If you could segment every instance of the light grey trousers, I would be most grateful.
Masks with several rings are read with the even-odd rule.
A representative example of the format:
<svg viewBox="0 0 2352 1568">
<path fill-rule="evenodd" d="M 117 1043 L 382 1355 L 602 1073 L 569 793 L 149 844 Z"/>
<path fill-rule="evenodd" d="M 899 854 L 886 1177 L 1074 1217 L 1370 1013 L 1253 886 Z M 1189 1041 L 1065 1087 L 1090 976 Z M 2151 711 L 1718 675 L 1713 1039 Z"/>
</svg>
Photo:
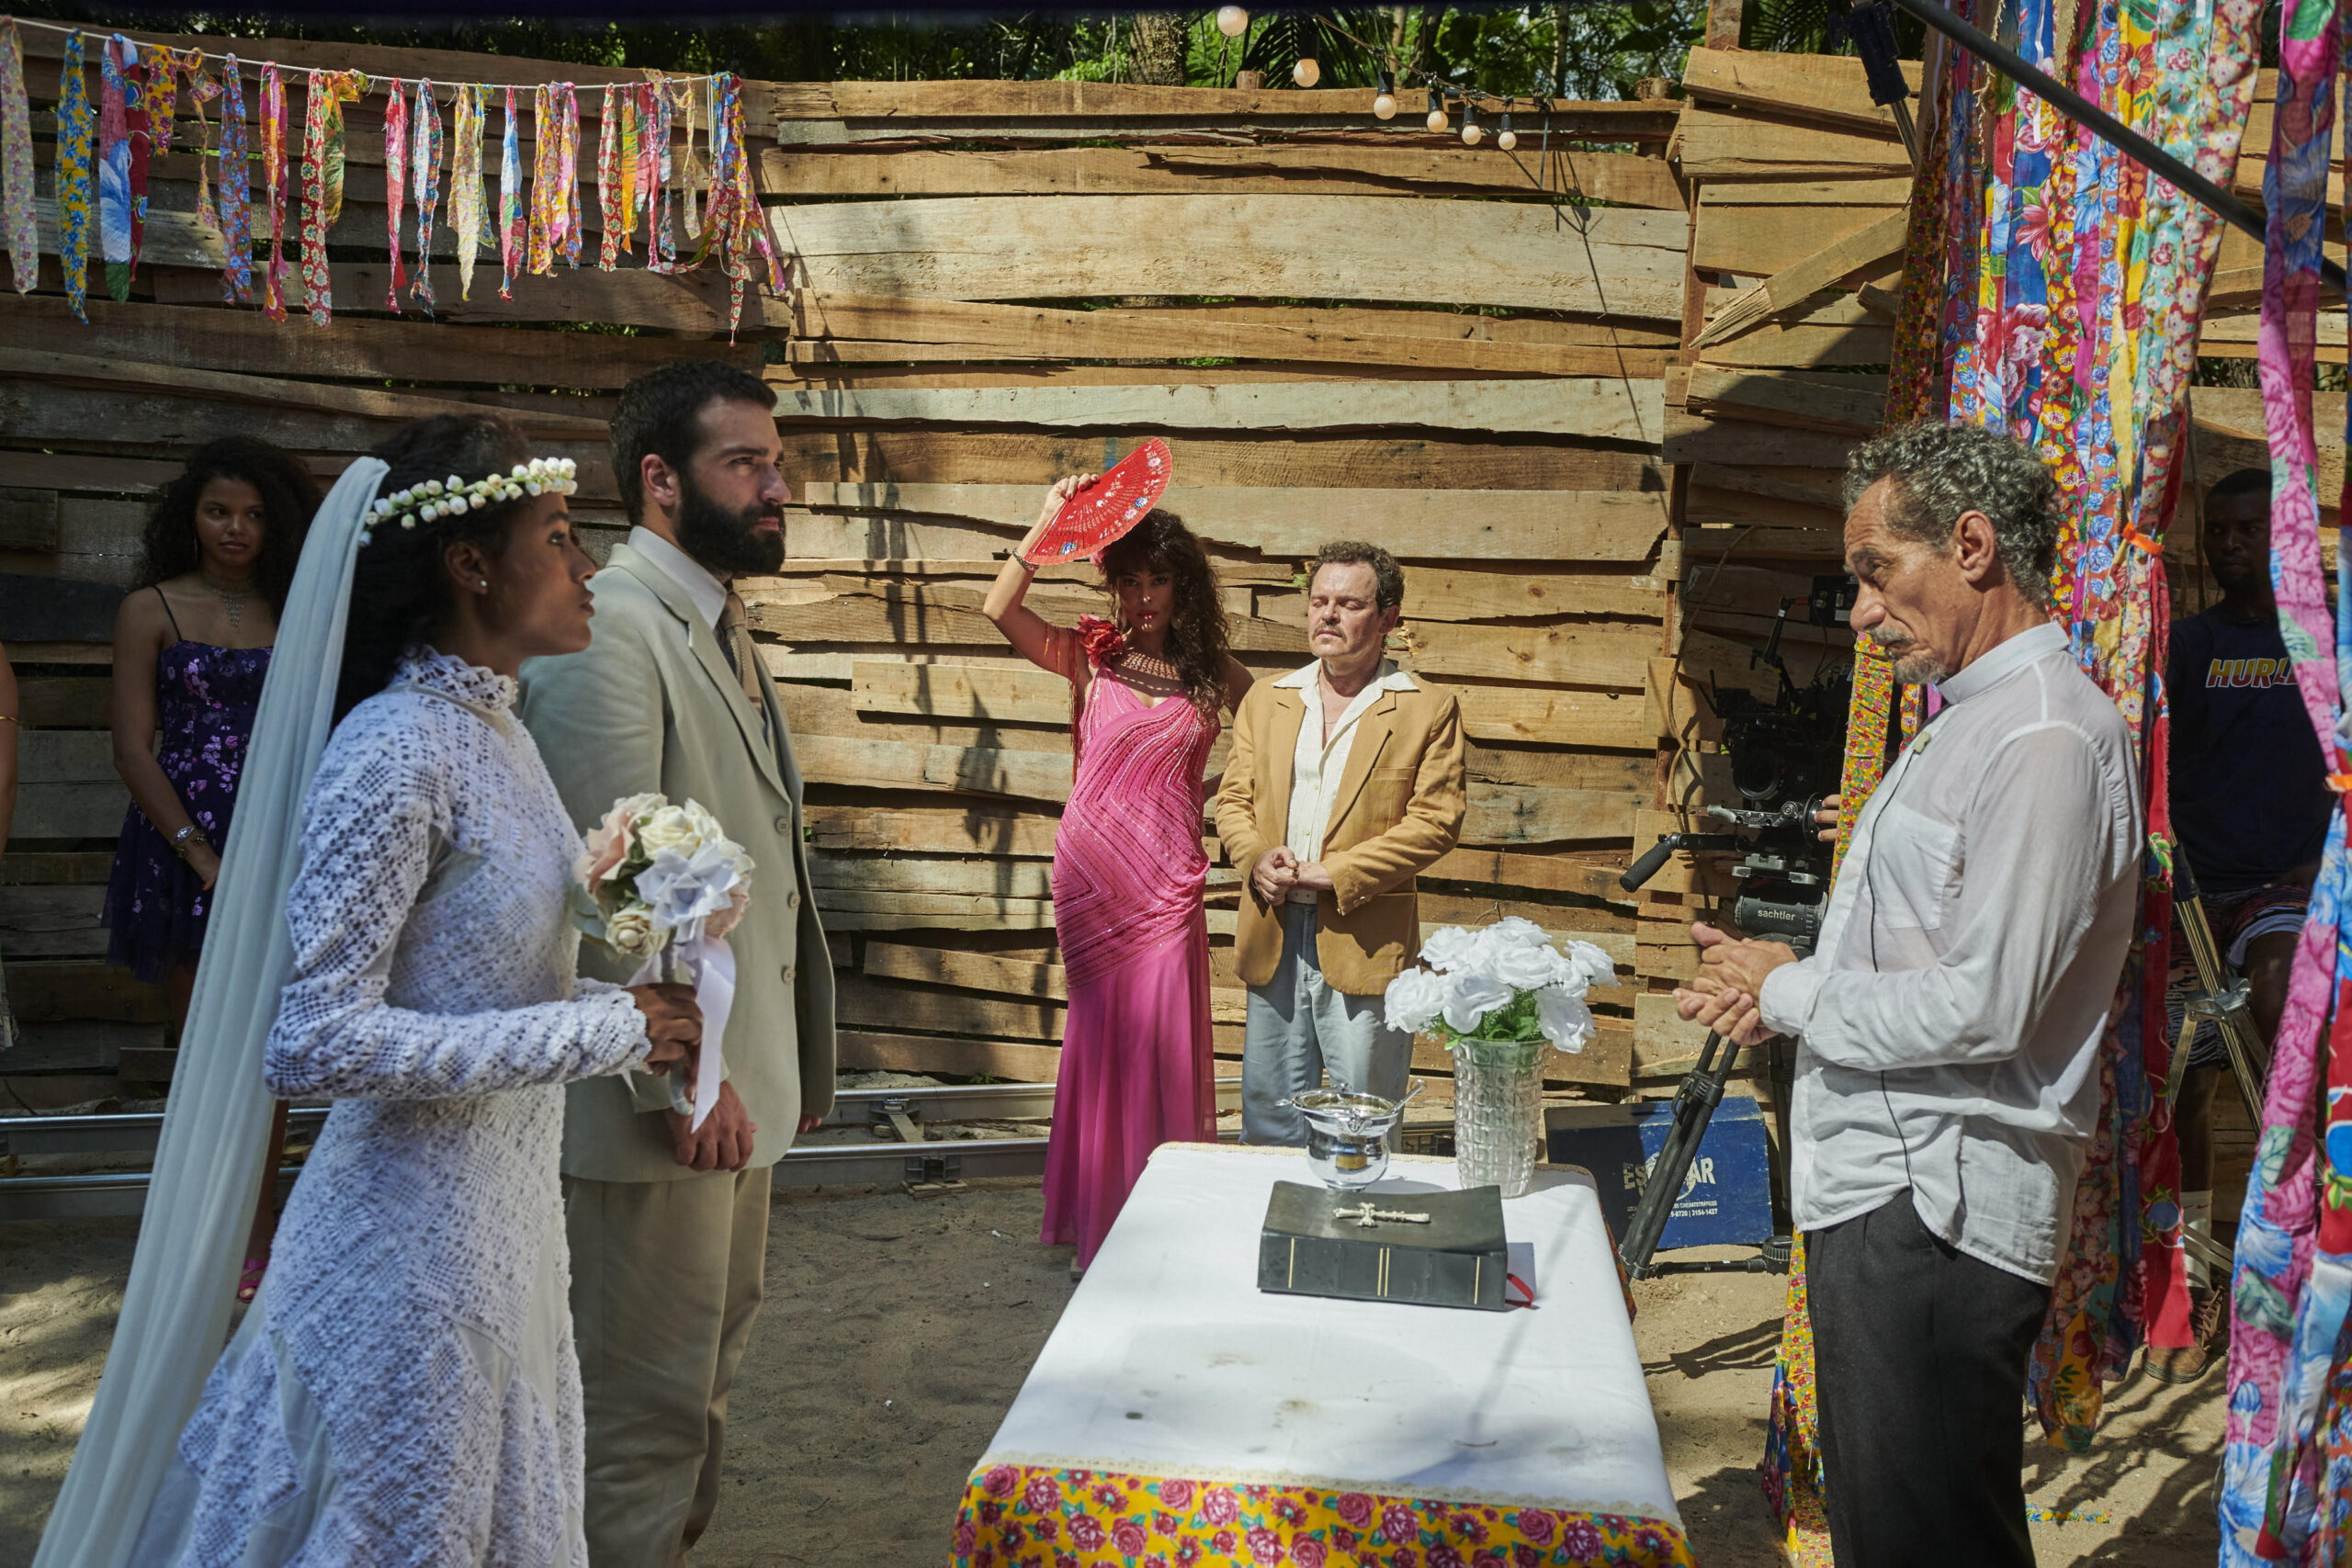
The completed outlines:
<svg viewBox="0 0 2352 1568">
<path fill-rule="evenodd" d="M 1270 984 L 1249 989 L 1243 1066 L 1243 1140 L 1254 1144 L 1304 1145 L 1306 1125 L 1298 1112 L 1278 1102 L 1321 1086 L 1327 1069 L 1334 1086 L 1393 1099 L 1402 1096 L 1409 1075 L 1412 1036 L 1385 1026 L 1382 996 L 1352 996 L 1330 987 L 1317 963 L 1316 907 L 1286 903 L 1282 956 Z"/>
</svg>

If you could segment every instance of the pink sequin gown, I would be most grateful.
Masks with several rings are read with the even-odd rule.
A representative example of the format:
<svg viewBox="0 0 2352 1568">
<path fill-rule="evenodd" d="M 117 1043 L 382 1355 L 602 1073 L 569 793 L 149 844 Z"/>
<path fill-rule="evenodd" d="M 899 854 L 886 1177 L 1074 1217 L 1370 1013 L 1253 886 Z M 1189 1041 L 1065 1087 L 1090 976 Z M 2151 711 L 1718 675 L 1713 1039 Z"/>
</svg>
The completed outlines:
<svg viewBox="0 0 2352 1568">
<path fill-rule="evenodd" d="M 1203 769 L 1220 724 L 1182 695 L 1151 705 L 1098 668 L 1076 720 L 1076 784 L 1059 824 L 1051 881 L 1069 1002 L 1044 1182 L 1043 1241 L 1075 1244 L 1080 1264 L 1091 1261 L 1153 1149 L 1168 1140 L 1214 1140 L 1215 1109 L 1207 945 L 1203 895 L 1208 866 L 1202 848 Z"/>
</svg>

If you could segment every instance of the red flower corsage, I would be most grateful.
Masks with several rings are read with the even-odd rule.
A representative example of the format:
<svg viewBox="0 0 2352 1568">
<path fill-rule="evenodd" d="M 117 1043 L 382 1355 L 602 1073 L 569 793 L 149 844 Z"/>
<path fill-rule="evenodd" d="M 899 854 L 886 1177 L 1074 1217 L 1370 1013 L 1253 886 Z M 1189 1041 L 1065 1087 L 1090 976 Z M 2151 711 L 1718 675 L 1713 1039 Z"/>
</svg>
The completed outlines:
<svg viewBox="0 0 2352 1568">
<path fill-rule="evenodd" d="M 1077 629 L 1091 662 L 1098 666 L 1114 663 L 1125 655 L 1125 646 L 1123 635 L 1112 622 L 1102 617 L 1082 614 L 1078 617 Z"/>
</svg>

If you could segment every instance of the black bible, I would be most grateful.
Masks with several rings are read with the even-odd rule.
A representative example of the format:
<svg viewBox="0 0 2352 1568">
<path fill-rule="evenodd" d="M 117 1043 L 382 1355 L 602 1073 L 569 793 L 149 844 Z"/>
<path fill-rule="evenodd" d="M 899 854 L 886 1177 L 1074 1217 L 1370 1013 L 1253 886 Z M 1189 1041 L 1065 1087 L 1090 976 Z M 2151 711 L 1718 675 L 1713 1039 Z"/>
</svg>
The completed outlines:
<svg viewBox="0 0 2352 1568">
<path fill-rule="evenodd" d="M 1261 1234 L 1259 1282 L 1261 1291 L 1498 1311 L 1506 1309 L 1507 1249 L 1499 1189 L 1491 1185 L 1458 1191 L 1383 1194 L 1337 1191 L 1318 1186 L 1279 1181 L 1272 1190 Z"/>
</svg>

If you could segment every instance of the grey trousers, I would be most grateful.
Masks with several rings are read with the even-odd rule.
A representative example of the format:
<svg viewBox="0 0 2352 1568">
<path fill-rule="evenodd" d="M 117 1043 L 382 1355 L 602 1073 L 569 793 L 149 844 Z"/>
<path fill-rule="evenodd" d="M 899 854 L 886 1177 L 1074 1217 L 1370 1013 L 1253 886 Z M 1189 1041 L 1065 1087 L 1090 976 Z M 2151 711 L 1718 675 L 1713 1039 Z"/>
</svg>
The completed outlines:
<svg viewBox="0 0 2352 1568">
<path fill-rule="evenodd" d="M 586 1534 L 592 1568 L 674 1568 L 707 1528 L 718 1498 L 729 1390 L 762 1300 L 772 1171 L 764 1167 L 739 1172 L 710 1172 L 649 1183 L 564 1179 L 572 1274 L 571 1302 L 581 1364 L 586 1427 Z"/>
<path fill-rule="evenodd" d="M 1307 904 L 1285 904 L 1283 953 L 1270 984 L 1249 989 L 1243 1066 L 1243 1141 L 1254 1144 L 1304 1145 L 1307 1129 L 1298 1111 L 1278 1104 L 1286 1098 L 1321 1087 L 1326 1070 L 1335 1086 L 1393 1099 L 1402 1095 L 1409 1075 L 1412 1036 L 1385 1026 L 1382 996 L 1351 996 L 1330 987 L 1317 963 L 1317 908 Z"/>
<path fill-rule="evenodd" d="M 2050 1288 L 1959 1252 L 1926 1229 L 1906 1190 L 1872 1212 L 1805 1235 L 1806 1287 L 1815 1331 L 1820 1434 L 1831 1542 L 1838 1568 L 2033 1568 L 2021 1473 L 2027 1363 L 2050 1301 Z"/>
</svg>

